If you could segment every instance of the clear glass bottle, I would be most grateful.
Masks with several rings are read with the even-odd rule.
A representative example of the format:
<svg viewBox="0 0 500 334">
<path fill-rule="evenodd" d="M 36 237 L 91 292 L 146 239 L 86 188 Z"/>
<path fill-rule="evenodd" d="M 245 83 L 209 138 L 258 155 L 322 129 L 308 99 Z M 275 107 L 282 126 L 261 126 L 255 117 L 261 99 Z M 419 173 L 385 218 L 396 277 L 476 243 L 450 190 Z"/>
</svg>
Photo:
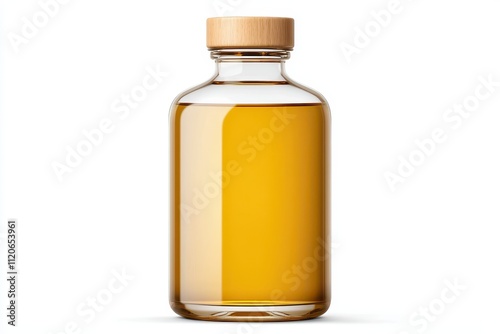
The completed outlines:
<svg viewBox="0 0 500 334">
<path fill-rule="evenodd" d="M 293 47 L 293 19 L 264 17 L 225 17 L 207 19 L 207 45 L 216 64 L 216 73 L 209 81 L 179 95 L 171 106 L 171 285 L 170 304 L 173 310 L 181 316 L 194 319 L 228 321 L 276 321 L 314 318 L 326 312 L 330 303 L 329 158 L 330 114 L 326 100 L 319 94 L 294 82 L 285 74 L 284 65 Z"/>
</svg>

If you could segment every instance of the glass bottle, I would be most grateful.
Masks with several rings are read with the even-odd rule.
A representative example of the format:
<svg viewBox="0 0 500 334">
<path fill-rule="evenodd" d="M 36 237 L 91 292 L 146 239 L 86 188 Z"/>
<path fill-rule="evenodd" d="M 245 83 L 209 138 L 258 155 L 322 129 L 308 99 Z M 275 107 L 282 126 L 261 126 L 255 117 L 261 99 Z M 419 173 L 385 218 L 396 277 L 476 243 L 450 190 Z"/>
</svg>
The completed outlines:
<svg viewBox="0 0 500 334">
<path fill-rule="evenodd" d="M 230 321 L 276 321 L 314 318 L 326 312 L 330 303 L 329 152 L 330 114 L 327 102 L 321 95 L 292 81 L 285 73 L 284 66 L 294 45 L 294 20 L 290 18 L 262 17 L 223 17 L 207 19 L 207 45 L 216 64 L 216 73 L 209 81 L 179 95 L 171 106 L 171 280 L 170 305 L 177 314 L 191 319 Z"/>
</svg>

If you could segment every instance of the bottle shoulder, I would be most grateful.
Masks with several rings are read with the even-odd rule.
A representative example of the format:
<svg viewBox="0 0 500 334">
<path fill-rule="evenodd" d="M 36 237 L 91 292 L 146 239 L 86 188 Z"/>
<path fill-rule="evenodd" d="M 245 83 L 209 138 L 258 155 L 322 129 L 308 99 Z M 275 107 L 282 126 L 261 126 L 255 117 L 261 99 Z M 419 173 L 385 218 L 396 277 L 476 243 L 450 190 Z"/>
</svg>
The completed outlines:
<svg viewBox="0 0 500 334">
<path fill-rule="evenodd" d="M 319 93 L 294 81 L 287 78 L 286 81 L 272 82 L 219 82 L 211 80 L 190 89 L 178 95 L 172 104 L 187 103 L 231 104 L 291 104 L 316 103 L 327 104 L 326 99 Z"/>
</svg>

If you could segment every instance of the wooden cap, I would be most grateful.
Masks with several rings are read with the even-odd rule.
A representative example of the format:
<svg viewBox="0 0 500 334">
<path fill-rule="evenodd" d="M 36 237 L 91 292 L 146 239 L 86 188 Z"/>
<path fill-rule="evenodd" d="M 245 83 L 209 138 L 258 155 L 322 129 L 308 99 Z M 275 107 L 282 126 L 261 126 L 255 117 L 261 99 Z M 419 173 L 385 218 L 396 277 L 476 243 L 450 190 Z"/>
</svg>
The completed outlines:
<svg viewBox="0 0 500 334">
<path fill-rule="evenodd" d="M 270 48 L 275 49 L 292 50 L 294 46 L 294 19 L 281 17 L 216 17 L 207 19 L 207 47 L 212 50 L 217 49 L 266 49 Z"/>
</svg>

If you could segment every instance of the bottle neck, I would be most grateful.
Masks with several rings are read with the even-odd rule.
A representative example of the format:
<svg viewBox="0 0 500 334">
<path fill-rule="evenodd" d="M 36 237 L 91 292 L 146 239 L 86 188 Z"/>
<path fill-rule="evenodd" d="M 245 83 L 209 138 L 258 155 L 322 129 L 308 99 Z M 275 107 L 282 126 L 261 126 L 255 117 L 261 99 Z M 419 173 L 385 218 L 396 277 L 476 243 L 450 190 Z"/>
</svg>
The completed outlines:
<svg viewBox="0 0 500 334">
<path fill-rule="evenodd" d="M 264 83 L 284 83 L 287 81 L 285 71 L 285 62 L 290 56 L 290 52 L 283 50 L 255 50 L 215 50 L 211 51 L 211 57 L 215 60 L 216 66 L 216 74 L 213 81 L 216 83 L 235 83 L 239 82 Z"/>
</svg>

